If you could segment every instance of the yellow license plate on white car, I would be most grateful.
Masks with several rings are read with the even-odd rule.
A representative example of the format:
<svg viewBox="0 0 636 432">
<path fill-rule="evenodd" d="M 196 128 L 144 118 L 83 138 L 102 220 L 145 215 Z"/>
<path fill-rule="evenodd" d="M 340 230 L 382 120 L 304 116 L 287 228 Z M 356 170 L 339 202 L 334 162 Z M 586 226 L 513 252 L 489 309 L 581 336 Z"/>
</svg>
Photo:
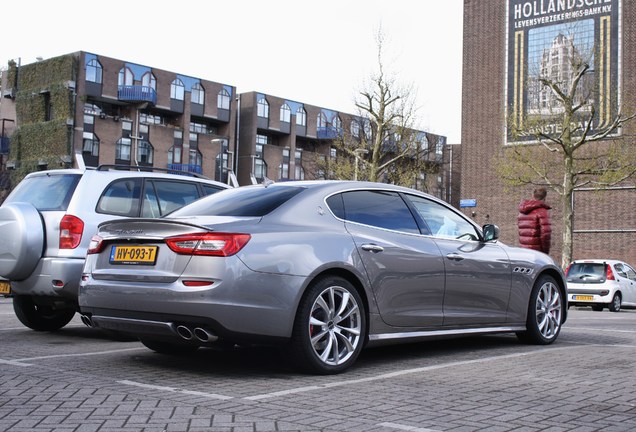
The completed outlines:
<svg viewBox="0 0 636 432">
<path fill-rule="evenodd" d="M 591 301 L 593 300 L 593 296 L 589 295 L 574 295 L 573 298 L 573 300 L 587 301 Z"/>
<path fill-rule="evenodd" d="M 0 281 L 0 295 L 8 295 L 12 292 L 11 291 L 10 283 L 5 281 Z"/>
<path fill-rule="evenodd" d="M 110 259 L 110 264 L 139 265 L 154 265 L 156 261 L 158 246 L 114 246 L 111 248 Z"/>
</svg>

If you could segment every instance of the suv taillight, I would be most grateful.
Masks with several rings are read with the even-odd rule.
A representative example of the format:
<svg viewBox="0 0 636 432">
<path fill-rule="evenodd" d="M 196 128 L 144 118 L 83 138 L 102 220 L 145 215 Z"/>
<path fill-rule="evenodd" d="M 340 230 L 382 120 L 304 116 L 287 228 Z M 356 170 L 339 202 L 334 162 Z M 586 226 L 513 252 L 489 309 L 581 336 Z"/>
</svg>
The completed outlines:
<svg viewBox="0 0 636 432">
<path fill-rule="evenodd" d="M 605 264 L 606 266 L 606 280 L 615 280 L 615 277 L 612 270 L 610 265 L 609 264 Z"/>
<path fill-rule="evenodd" d="M 84 227 L 83 221 L 75 216 L 71 215 L 65 215 L 62 219 L 60 223 L 59 248 L 62 249 L 73 249 L 78 247 L 81 241 Z"/>
</svg>

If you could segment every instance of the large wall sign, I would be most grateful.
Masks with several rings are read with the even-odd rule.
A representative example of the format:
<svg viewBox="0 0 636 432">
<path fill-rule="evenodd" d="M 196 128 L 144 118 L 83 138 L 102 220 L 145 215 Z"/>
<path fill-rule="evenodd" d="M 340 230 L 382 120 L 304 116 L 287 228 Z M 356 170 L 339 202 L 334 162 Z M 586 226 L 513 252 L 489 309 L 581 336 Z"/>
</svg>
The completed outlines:
<svg viewBox="0 0 636 432">
<path fill-rule="evenodd" d="M 561 123 L 563 104 L 558 102 L 556 94 L 545 84 L 545 80 L 557 83 L 566 95 L 575 76 L 584 63 L 590 67 L 580 80 L 576 90 L 574 104 L 584 103 L 585 107 L 578 111 L 575 121 L 580 126 L 586 126 L 593 112 L 591 128 L 597 131 L 608 125 L 617 114 L 619 103 L 619 65 L 619 36 L 621 0 L 507 0 L 508 33 L 507 42 L 507 109 L 509 126 L 507 142 L 532 140 L 536 133 L 513 135 L 512 131 L 540 132 L 553 137 L 562 131 Z"/>
</svg>

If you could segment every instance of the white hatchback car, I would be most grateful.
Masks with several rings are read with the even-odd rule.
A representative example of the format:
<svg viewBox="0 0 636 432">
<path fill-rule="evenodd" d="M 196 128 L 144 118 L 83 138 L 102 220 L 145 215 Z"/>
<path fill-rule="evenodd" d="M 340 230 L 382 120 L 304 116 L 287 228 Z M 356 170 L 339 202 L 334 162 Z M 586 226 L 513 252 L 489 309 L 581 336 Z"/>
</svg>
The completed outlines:
<svg viewBox="0 0 636 432">
<path fill-rule="evenodd" d="M 591 306 L 594 311 L 601 311 L 605 307 L 614 312 L 618 312 L 623 307 L 631 307 L 636 308 L 636 271 L 625 262 L 616 260 L 592 259 L 588 260 L 576 260 L 571 263 L 566 271 L 568 300 L 570 306 Z"/>
</svg>

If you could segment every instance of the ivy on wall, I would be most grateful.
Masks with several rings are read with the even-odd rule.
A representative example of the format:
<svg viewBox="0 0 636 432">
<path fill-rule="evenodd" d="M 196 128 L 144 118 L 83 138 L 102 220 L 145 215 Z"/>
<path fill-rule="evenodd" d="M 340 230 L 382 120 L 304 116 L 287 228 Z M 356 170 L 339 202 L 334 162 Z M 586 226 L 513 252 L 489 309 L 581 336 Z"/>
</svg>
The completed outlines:
<svg viewBox="0 0 636 432">
<path fill-rule="evenodd" d="M 62 157 L 72 154 L 72 119 L 74 118 L 75 100 L 74 88 L 69 88 L 68 81 L 77 81 L 78 54 L 69 54 L 16 68 L 15 63 L 9 63 L 8 80 L 9 85 L 15 85 L 16 123 L 18 127 L 12 136 L 9 159 L 17 162 L 16 170 L 12 174 L 12 182 L 16 185 L 28 172 L 36 171 L 41 164 L 47 164 L 49 169 L 62 167 Z"/>
</svg>

